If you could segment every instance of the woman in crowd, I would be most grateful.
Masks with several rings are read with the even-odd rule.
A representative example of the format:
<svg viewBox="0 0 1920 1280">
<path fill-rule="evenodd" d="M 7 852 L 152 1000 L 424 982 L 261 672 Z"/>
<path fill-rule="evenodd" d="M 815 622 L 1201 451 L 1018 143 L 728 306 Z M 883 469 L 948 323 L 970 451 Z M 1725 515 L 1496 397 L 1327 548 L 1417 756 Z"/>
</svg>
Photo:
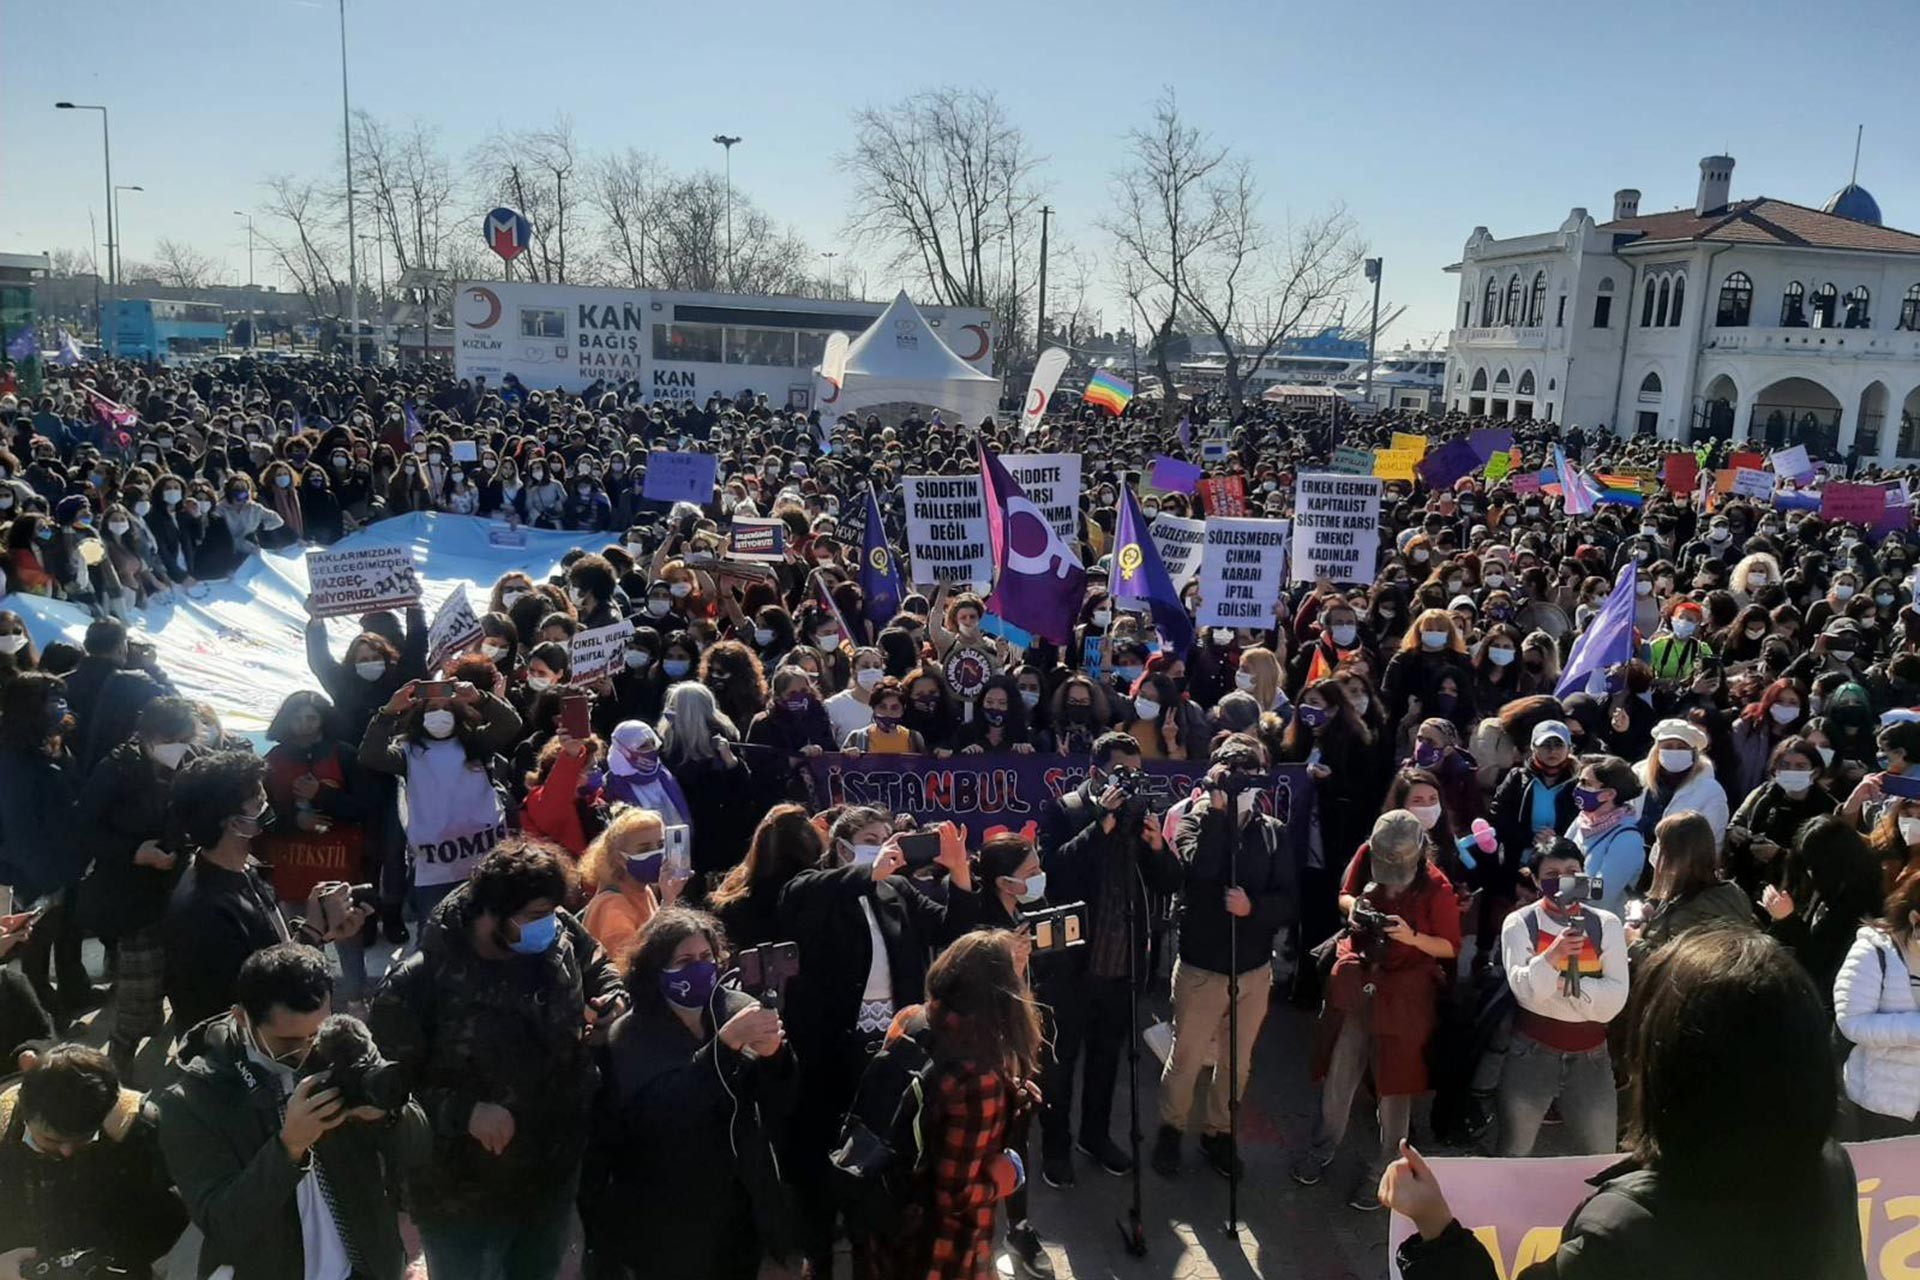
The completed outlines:
<svg viewBox="0 0 1920 1280">
<path fill-rule="evenodd" d="M 1417 716 L 1441 711 L 1439 702 L 1444 680 L 1471 681 L 1466 645 L 1451 612 L 1433 607 L 1422 612 L 1404 635 L 1381 680 L 1381 691 L 1386 702 L 1385 713 L 1390 724 L 1396 726 L 1408 715 L 1411 704 L 1418 703 Z"/>
<path fill-rule="evenodd" d="M 1709 736 L 1697 725 L 1681 719 L 1667 719 L 1655 724 L 1653 750 L 1634 769 L 1642 791 L 1636 808 L 1638 825 L 1645 839 L 1667 811 L 1700 813 L 1712 826 L 1716 840 L 1723 839 L 1730 818 L 1726 792 L 1714 775 L 1712 763 L 1706 756 Z"/>
<path fill-rule="evenodd" d="M 959 711 L 944 676 L 936 666 L 922 665 L 909 672 L 903 681 L 906 700 L 903 723 L 919 735 L 927 749 L 937 754 L 950 752 L 953 737 L 960 724 Z"/>
<path fill-rule="evenodd" d="M 806 671 L 796 666 L 776 667 L 771 679 L 772 698 L 766 709 L 749 723 L 746 739 L 749 743 L 783 753 L 789 757 L 814 757 L 836 748 L 830 719 L 817 695 L 815 681 Z"/>
<path fill-rule="evenodd" d="M 1834 817 L 1820 817 L 1806 823 L 1796 837 L 1788 862 L 1785 889 L 1765 885 L 1759 901 L 1767 916 L 1766 931 L 1785 945 L 1811 977 L 1824 1002 L 1833 999 L 1834 979 L 1862 921 L 1879 913 L 1887 891 L 1873 851 L 1858 833 Z"/>
<path fill-rule="evenodd" d="M 1726 795 L 1746 797 L 1767 778 L 1772 755 L 1780 743 L 1800 733 L 1808 718 L 1803 692 L 1793 681 L 1781 679 L 1769 684 L 1759 701 L 1748 705 L 1736 719 L 1731 731 L 1732 759 L 1723 763 L 1721 777 Z"/>
<path fill-rule="evenodd" d="M 1781 886 L 1785 873 L 1785 851 L 1792 847 L 1795 835 L 1808 820 L 1835 812 L 1837 801 L 1818 781 L 1823 769 L 1821 755 L 1812 741 L 1801 736 L 1781 740 L 1773 749 L 1769 779 L 1748 794 L 1728 824 L 1725 846 L 1726 873 L 1752 898 L 1756 900 L 1764 885 Z"/>
<path fill-rule="evenodd" d="M 666 829 L 660 815 L 651 809 L 624 807 L 617 810 L 604 830 L 594 839 L 580 863 L 583 888 L 591 894 L 581 915 L 581 923 L 609 957 L 625 957 L 629 952 L 636 936 L 660 909 L 677 904 L 692 872 L 666 867 Z"/>
<path fill-rule="evenodd" d="M 853 731 L 841 745 L 846 754 L 924 754 L 928 748 L 925 740 L 917 730 L 907 727 L 905 721 L 907 702 L 905 684 L 891 677 L 885 677 L 873 688 L 871 702 L 872 720 L 867 726 Z"/>
<path fill-rule="evenodd" d="M 687 680 L 669 689 L 656 737 L 659 759 L 666 771 L 659 779 L 663 791 L 669 781 L 676 784 L 686 804 L 673 806 L 686 814 L 692 829 L 692 868 L 709 886 L 739 859 L 757 817 L 765 809 L 767 790 L 757 785 L 737 750 L 740 735 L 733 721 L 718 709 L 713 693 L 703 684 Z M 641 747 L 638 769 L 646 770 L 645 737 L 635 736 Z"/>
<path fill-rule="evenodd" d="M 787 1263 L 796 1241 L 789 1189 L 782 1183 L 773 1148 L 782 1124 L 796 1104 L 797 1069 L 780 1016 L 743 991 L 719 985 L 731 957 L 720 922 L 704 913 L 677 907 L 662 910 L 642 928 L 626 961 L 626 982 L 633 1004 L 611 1024 L 602 1056 L 603 1083 L 582 1178 L 581 1215 L 595 1264 L 622 1278 L 657 1275 L 756 1280 L 765 1263 Z"/>
<path fill-rule="evenodd" d="M 1879 917 L 1861 925 L 1837 975 L 1834 990 L 1834 1011 L 1840 1036 L 1848 1043 L 1842 1075 L 1844 1091 L 1839 1124 L 1840 1135 L 1855 1142 L 1920 1133 L 1920 978 L 1920 873 L 1907 873 L 1896 882 Z"/>
<path fill-rule="evenodd" d="M 1626 899 L 1636 889 L 1646 866 L 1646 841 L 1636 820 L 1636 801 L 1641 797 L 1642 785 L 1635 767 L 1613 755 L 1590 755 L 1579 761 L 1573 795 L 1579 814 L 1564 835 L 1581 849 L 1587 874 L 1601 881 L 1603 892 L 1598 904 L 1605 910 L 1622 916 Z"/>
<path fill-rule="evenodd" d="M 727 871 L 723 880 L 708 894 L 708 904 L 740 948 L 756 946 L 783 939 L 778 913 L 781 892 L 796 875 L 822 864 L 826 844 L 820 828 L 811 820 L 805 805 L 786 803 L 773 806 L 755 828 L 744 859 Z"/>
<path fill-rule="evenodd" d="M 755 717 L 766 709 L 768 698 L 767 682 L 760 659 L 748 648 L 737 641 L 720 641 L 707 649 L 700 660 L 700 681 L 710 689 L 718 710 L 736 725 L 750 725 Z"/>
<path fill-rule="evenodd" d="M 589 843 L 605 828 L 605 803 L 600 782 L 607 772 L 597 766 L 603 744 L 596 738 L 575 738 L 563 732 L 542 746 L 532 770 L 524 778 L 525 795 L 521 811 L 522 829 L 529 835 L 545 839 L 563 848 L 577 860 L 585 855 Z"/>
<path fill-rule="evenodd" d="M 1709 823 L 1696 812 L 1669 813 L 1656 827 L 1653 860 L 1656 870 L 1638 922 L 1630 915 L 1627 927 L 1632 959 L 1638 964 L 1687 929 L 1714 925 L 1753 928 L 1758 924 L 1752 900 L 1738 884 L 1720 879 L 1717 869 L 1718 853 Z"/>
</svg>

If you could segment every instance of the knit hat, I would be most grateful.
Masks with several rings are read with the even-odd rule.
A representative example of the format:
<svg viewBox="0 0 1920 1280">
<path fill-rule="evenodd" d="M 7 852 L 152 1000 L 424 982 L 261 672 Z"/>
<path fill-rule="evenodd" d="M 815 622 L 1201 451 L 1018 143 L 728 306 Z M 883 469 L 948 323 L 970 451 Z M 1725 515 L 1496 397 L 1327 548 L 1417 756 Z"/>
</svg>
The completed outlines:
<svg viewBox="0 0 1920 1280">
<path fill-rule="evenodd" d="M 1657 742 L 1664 739 L 1677 739 L 1685 742 L 1697 752 L 1705 752 L 1710 742 L 1705 731 L 1690 721 L 1676 718 L 1668 718 L 1655 724 L 1651 737 Z"/>
</svg>

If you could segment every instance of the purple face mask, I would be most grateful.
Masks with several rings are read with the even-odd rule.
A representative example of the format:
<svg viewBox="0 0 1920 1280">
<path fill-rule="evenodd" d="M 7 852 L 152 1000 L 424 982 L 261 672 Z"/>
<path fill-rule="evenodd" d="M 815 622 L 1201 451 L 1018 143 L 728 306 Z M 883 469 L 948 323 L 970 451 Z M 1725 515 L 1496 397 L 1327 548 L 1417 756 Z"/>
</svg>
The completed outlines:
<svg viewBox="0 0 1920 1280">
<path fill-rule="evenodd" d="M 1417 766 L 1424 768 L 1431 768 L 1439 762 L 1442 756 L 1442 748 L 1425 741 L 1421 741 L 1416 744 L 1414 759 Z"/>
<path fill-rule="evenodd" d="M 662 996 L 670 1004 L 683 1009 L 697 1010 L 706 1008 L 718 983 L 719 967 L 713 960 L 690 962 L 661 973 L 659 980 Z"/>
<path fill-rule="evenodd" d="M 786 697 L 781 700 L 781 704 L 789 713 L 802 714 L 807 710 L 811 700 L 809 695 L 802 693 L 797 693 Z"/>
</svg>

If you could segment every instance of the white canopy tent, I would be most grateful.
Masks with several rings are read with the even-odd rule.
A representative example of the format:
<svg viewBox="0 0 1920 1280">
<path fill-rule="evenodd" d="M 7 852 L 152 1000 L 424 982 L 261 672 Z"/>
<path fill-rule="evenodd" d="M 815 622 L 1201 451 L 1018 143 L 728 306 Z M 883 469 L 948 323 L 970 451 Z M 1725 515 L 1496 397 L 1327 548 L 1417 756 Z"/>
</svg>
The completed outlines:
<svg viewBox="0 0 1920 1280">
<path fill-rule="evenodd" d="M 824 418 L 889 404 L 908 404 L 940 409 L 969 424 L 976 424 L 994 413 L 1001 395 L 1000 380 L 979 372 L 955 354 L 902 291 L 880 317 L 848 347 L 837 396 L 833 392 L 830 373 L 817 368 L 814 375 L 827 381 L 818 402 Z"/>
</svg>

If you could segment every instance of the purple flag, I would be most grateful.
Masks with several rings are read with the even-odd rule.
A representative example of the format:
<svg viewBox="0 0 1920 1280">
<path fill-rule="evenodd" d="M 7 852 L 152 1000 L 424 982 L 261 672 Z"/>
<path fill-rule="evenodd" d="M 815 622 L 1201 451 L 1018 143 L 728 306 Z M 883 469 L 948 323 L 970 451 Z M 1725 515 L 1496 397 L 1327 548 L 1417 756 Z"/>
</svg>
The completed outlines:
<svg viewBox="0 0 1920 1280">
<path fill-rule="evenodd" d="M 1121 488 L 1121 506 L 1113 545 L 1111 591 L 1113 599 L 1143 601 L 1149 605 L 1154 622 L 1170 650 L 1184 659 L 1193 641 L 1193 624 L 1151 538 L 1147 524 L 1130 489 Z"/>
<path fill-rule="evenodd" d="M 1028 500 L 995 455 L 981 443 L 980 463 L 995 573 L 994 589 L 985 604 L 1006 621 L 1062 646 L 1070 642 L 1073 626 L 1085 593 L 1086 573 L 1077 556 L 1059 537 L 1044 513 Z"/>
<path fill-rule="evenodd" d="M 1479 469 L 1485 463 L 1467 441 L 1456 440 L 1448 442 L 1417 465 L 1419 475 L 1431 489 L 1438 490 L 1447 488 L 1460 478 Z"/>
<path fill-rule="evenodd" d="M 1633 655 L 1634 620 L 1636 599 L 1637 565 L 1629 559 L 1615 588 L 1575 641 L 1555 692 L 1556 697 L 1564 698 L 1580 692 L 1592 692 L 1594 683 L 1604 683 L 1607 668 L 1627 662 Z"/>
<path fill-rule="evenodd" d="M 869 484 L 865 498 L 864 532 L 861 553 L 861 583 L 867 615 L 876 628 L 884 627 L 899 610 L 904 591 L 896 561 L 886 539 L 882 518 L 875 494 Z"/>
<path fill-rule="evenodd" d="M 1192 493 L 1204 473 L 1200 466 L 1178 460 L 1166 455 L 1158 455 L 1153 460 L 1148 484 L 1153 488 L 1164 492 L 1177 493 Z"/>
</svg>

